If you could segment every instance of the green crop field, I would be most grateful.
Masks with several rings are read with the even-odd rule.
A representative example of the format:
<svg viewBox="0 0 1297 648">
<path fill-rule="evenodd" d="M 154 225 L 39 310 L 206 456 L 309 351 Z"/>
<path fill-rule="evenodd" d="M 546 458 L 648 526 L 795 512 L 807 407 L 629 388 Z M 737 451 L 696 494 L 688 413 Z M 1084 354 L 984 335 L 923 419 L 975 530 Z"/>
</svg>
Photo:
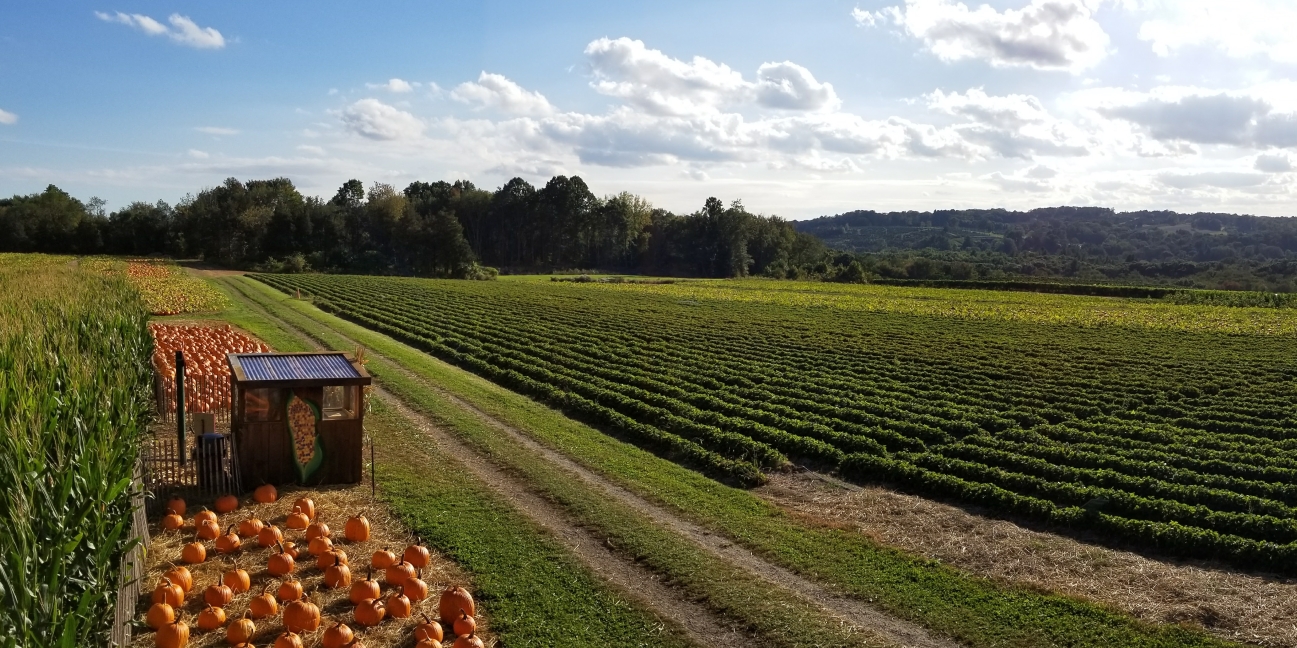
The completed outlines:
<svg viewBox="0 0 1297 648">
<path fill-rule="evenodd" d="M 1297 339 L 1284 310 L 1191 306 L 1105 298 L 772 282 L 689 282 L 666 285 L 557 283 L 529 281 L 461 282 L 366 277 L 261 275 L 256 278 L 285 291 L 302 290 L 322 306 L 533 397 L 602 429 L 727 482 L 751 485 L 792 461 L 861 481 L 876 480 L 1154 547 L 1171 554 L 1219 557 L 1247 567 L 1292 572 L 1297 550 Z"/>
</svg>

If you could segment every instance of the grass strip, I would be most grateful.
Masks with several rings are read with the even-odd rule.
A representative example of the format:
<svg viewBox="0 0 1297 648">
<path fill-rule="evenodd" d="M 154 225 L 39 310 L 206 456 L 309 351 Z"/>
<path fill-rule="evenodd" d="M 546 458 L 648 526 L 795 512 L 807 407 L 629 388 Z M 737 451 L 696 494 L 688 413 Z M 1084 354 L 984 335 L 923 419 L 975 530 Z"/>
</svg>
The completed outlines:
<svg viewBox="0 0 1297 648">
<path fill-rule="evenodd" d="M 1232 645 L 1192 627 L 1151 625 L 1081 600 L 1002 585 L 935 562 L 882 546 L 855 532 L 811 525 L 791 517 L 753 494 L 726 486 L 612 438 L 541 405 L 391 339 L 287 297 L 269 287 L 255 283 L 246 292 L 276 314 L 338 330 L 486 412 L 629 489 L 731 539 L 781 565 L 837 587 L 897 615 L 973 646 L 1137 646 L 1155 648 Z"/>
</svg>

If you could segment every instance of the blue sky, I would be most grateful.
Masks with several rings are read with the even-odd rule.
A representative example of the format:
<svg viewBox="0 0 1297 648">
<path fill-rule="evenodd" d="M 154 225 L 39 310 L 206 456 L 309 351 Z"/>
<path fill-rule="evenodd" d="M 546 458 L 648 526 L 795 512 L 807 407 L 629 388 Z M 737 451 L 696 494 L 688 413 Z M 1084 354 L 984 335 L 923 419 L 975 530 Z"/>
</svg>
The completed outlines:
<svg viewBox="0 0 1297 648">
<path fill-rule="evenodd" d="M 800 219 L 854 209 L 1019 208 L 1061 204 L 1294 215 L 1294 162 L 1297 139 L 1297 3 L 1259 0 L 1007 0 L 982 5 L 940 0 L 861 0 L 857 2 L 535 2 L 203 3 L 111 0 L 107 2 L 9 3 L 0 8 L 0 195 L 37 192 L 51 182 L 82 198 L 99 195 L 114 209 L 134 200 L 173 202 L 228 178 L 290 177 L 305 193 L 328 196 L 348 178 L 403 186 L 413 180 L 467 179 L 490 189 L 517 175 L 539 184 L 557 173 L 582 176 L 597 194 L 632 191 L 669 210 L 692 211 L 708 196 L 742 200 L 753 211 Z"/>
</svg>

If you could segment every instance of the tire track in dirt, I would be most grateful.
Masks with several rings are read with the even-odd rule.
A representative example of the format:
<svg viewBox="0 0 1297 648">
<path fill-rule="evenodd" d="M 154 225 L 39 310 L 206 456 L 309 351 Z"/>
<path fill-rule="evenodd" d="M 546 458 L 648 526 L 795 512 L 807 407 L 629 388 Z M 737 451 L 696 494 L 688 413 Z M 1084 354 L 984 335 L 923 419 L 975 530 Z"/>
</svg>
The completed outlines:
<svg viewBox="0 0 1297 648">
<path fill-rule="evenodd" d="M 696 546 L 770 584 L 795 594 L 832 616 L 860 631 L 906 648 L 956 648 L 961 644 L 946 638 L 932 635 L 923 627 L 891 615 L 773 563 L 711 531 L 676 515 L 602 476 L 559 452 L 541 444 L 522 431 L 501 421 L 366 346 L 367 355 L 383 359 L 408 377 L 434 390 L 440 395 L 540 458 L 566 471 L 587 485 L 613 498 L 656 523 L 692 541 Z M 364 346 L 339 331 L 321 323 L 349 343 Z M 297 330 L 266 312 L 284 326 Z"/>
</svg>

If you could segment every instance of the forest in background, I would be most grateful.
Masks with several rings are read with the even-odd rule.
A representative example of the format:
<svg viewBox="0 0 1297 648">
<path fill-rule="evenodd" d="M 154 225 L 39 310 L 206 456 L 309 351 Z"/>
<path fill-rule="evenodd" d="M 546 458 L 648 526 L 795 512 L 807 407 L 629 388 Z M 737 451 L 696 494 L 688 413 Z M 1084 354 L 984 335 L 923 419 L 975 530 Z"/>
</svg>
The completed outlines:
<svg viewBox="0 0 1297 648">
<path fill-rule="evenodd" d="M 83 202 L 52 185 L 40 193 L 0 200 L 0 251 L 168 256 L 200 259 L 226 267 L 277 272 L 313 271 L 488 279 L 497 272 L 604 272 L 703 277 L 761 276 L 834 281 L 945 282 L 1012 287 L 1040 283 L 1140 285 L 1297 293 L 1297 219 L 1208 213 L 1120 212 L 1104 208 L 1053 207 L 1022 212 L 999 209 L 884 213 L 860 211 L 796 222 L 751 213 L 740 203 L 708 198 L 697 212 L 676 215 L 628 192 L 597 197 L 580 177 L 556 176 L 539 188 L 518 177 L 491 192 L 466 181 L 415 182 L 400 190 L 388 184 L 346 181 L 330 199 L 302 195 L 289 179 L 226 181 L 175 204 L 137 202 L 109 214 L 97 198 Z"/>
</svg>

